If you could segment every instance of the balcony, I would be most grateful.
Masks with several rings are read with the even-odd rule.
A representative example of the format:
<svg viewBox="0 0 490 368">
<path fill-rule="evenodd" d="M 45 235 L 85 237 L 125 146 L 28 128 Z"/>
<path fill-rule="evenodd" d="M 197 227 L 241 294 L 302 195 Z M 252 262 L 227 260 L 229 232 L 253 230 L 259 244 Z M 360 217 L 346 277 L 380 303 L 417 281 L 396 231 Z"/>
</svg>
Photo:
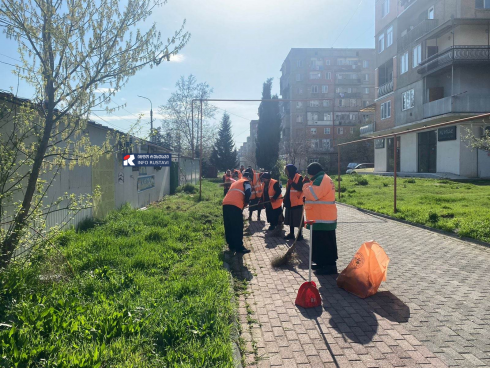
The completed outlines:
<svg viewBox="0 0 490 368">
<path fill-rule="evenodd" d="M 422 61 L 418 70 L 418 74 L 429 74 L 444 68 L 445 67 L 454 64 L 469 64 L 490 63 L 490 46 L 453 46 L 455 47 L 450 47 L 445 50 Z"/>
<path fill-rule="evenodd" d="M 461 95 L 447 97 L 424 104 L 424 118 L 430 118 L 441 115 L 453 113 L 473 114 L 490 112 L 490 95 L 470 94 L 463 94 Z"/>
<path fill-rule="evenodd" d="M 361 98 L 361 93 L 359 92 L 354 92 L 350 93 L 346 92 L 347 93 L 336 93 L 335 96 L 337 98 Z"/>
<path fill-rule="evenodd" d="M 318 126 L 316 125 L 323 126 L 331 126 L 333 125 L 333 121 L 331 120 L 322 120 L 324 121 L 316 120 L 308 120 L 307 123 L 308 126 Z"/>
<path fill-rule="evenodd" d="M 394 88 L 394 84 L 393 80 L 389 82 L 384 84 L 378 88 L 378 98 L 388 94 L 389 93 L 393 92 Z"/>
<path fill-rule="evenodd" d="M 337 84 L 346 85 L 360 85 L 361 83 L 361 79 L 341 79 L 337 78 L 336 81 Z"/>
<path fill-rule="evenodd" d="M 439 19 L 425 19 L 409 31 L 408 31 L 406 35 L 399 37 L 397 44 L 397 48 L 398 54 L 408 48 L 411 44 L 424 36 L 439 26 Z"/>
<path fill-rule="evenodd" d="M 363 136 L 374 133 L 375 129 L 375 124 L 373 123 L 371 123 L 360 127 L 360 135 Z"/>
</svg>

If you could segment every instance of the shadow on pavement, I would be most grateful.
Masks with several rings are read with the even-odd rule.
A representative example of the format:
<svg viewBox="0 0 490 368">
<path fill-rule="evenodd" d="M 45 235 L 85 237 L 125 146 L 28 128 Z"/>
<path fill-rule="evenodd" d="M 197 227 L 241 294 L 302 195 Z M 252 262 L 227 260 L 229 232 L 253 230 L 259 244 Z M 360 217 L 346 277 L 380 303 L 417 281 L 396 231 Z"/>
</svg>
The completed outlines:
<svg viewBox="0 0 490 368">
<path fill-rule="evenodd" d="M 252 281 L 253 275 L 248 268 L 244 263 L 243 258 L 243 253 L 236 253 L 229 251 L 224 251 L 224 260 L 229 264 L 233 277 L 241 281 Z"/>
</svg>

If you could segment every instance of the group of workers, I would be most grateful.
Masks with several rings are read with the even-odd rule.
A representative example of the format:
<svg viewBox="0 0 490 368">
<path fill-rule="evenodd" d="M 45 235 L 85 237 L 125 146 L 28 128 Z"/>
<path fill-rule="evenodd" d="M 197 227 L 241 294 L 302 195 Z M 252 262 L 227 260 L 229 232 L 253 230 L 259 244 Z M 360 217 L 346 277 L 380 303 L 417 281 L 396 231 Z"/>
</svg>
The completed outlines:
<svg viewBox="0 0 490 368">
<path fill-rule="evenodd" d="M 270 172 L 256 172 L 249 166 L 246 170 L 243 165 L 239 170 L 228 170 L 223 177 L 224 187 L 223 213 L 226 241 L 231 251 L 238 253 L 250 253 L 243 245 L 243 210 L 248 207 L 249 213 L 249 222 L 251 222 L 253 212 L 258 211 L 257 221 L 260 221 L 261 210 L 265 208 L 267 221 L 270 225 L 268 230 L 273 231 L 283 222 L 290 227 L 289 234 L 285 236 L 285 240 L 295 239 L 294 228 L 299 228 L 298 241 L 303 240 L 302 229 L 305 214 L 308 221 L 315 220 L 312 230 L 312 268 L 319 274 L 336 274 L 337 248 L 336 240 L 337 212 L 335 201 L 335 186 L 332 180 L 325 172 L 320 164 L 315 162 L 310 164 L 307 168 L 307 175 L 304 179 L 294 165 L 290 164 L 285 167 L 285 173 L 288 179 L 286 191 L 283 197 L 280 182 L 272 178 Z M 286 211 L 283 216 L 283 205 Z"/>
</svg>

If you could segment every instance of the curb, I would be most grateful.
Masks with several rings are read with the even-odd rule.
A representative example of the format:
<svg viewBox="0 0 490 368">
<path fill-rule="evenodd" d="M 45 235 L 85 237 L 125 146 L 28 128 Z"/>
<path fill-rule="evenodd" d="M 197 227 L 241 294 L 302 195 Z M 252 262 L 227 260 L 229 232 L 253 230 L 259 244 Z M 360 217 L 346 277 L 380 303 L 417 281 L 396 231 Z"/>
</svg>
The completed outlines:
<svg viewBox="0 0 490 368">
<path fill-rule="evenodd" d="M 351 208 L 367 214 L 387 219 L 401 223 L 406 225 L 415 227 L 419 228 L 440 234 L 454 239 L 463 243 L 468 243 L 476 245 L 480 245 L 485 247 L 490 248 L 490 244 L 476 239 L 465 237 L 460 237 L 452 233 L 442 230 L 433 228 L 420 224 L 414 223 L 409 221 L 396 218 L 383 214 L 369 210 L 364 209 L 351 205 L 340 202 L 336 202 L 336 204 Z"/>
</svg>

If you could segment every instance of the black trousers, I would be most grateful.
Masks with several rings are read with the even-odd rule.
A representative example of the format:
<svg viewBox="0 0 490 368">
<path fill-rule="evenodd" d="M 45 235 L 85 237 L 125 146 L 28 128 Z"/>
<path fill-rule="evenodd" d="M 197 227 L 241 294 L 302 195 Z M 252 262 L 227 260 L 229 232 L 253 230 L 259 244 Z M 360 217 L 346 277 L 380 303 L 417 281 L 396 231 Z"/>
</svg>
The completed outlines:
<svg viewBox="0 0 490 368">
<path fill-rule="evenodd" d="M 266 214 L 267 220 L 270 224 L 272 226 L 277 226 L 279 222 L 279 217 L 282 213 L 282 207 L 275 209 L 272 208 L 272 205 L 268 204 L 266 206 Z"/>
<path fill-rule="evenodd" d="M 230 250 L 237 250 L 243 248 L 243 222 L 242 209 L 232 205 L 223 205 L 223 214 L 225 233 L 226 241 L 228 245 Z"/>
<path fill-rule="evenodd" d="M 336 238 L 336 234 L 335 230 L 329 231 L 322 231 L 314 230 L 313 232 L 312 261 L 320 266 L 335 265 L 338 258 Z"/>
</svg>

